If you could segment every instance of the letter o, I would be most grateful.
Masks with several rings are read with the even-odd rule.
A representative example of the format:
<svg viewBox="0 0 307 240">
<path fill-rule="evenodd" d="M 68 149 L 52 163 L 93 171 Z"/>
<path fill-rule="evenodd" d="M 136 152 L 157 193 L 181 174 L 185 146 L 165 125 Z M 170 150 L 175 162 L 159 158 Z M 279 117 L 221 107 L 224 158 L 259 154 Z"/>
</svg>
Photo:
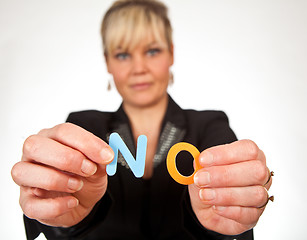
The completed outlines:
<svg viewBox="0 0 307 240">
<path fill-rule="evenodd" d="M 181 142 L 172 146 L 168 153 L 167 158 L 167 168 L 169 173 L 174 180 L 179 183 L 185 185 L 193 184 L 194 183 L 194 179 L 193 179 L 195 174 L 201 167 L 198 160 L 200 153 L 196 147 L 191 144 L 183 142 Z M 195 170 L 192 175 L 188 176 L 184 176 L 180 174 L 176 166 L 176 158 L 178 153 L 185 150 L 189 152 L 193 157 L 195 161 Z"/>
</svg>

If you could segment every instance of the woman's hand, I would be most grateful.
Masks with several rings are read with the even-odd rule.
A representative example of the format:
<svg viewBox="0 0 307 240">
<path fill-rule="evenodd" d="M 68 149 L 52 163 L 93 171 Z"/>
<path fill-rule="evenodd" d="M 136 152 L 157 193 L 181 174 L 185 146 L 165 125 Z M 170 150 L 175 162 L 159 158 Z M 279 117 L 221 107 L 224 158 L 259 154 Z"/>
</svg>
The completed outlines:
<svg viewBox="0 0 307 240">
<path fill-rule="evenodd" d="M 41 131 L 36 135 L 30 136 L 24 143 L 22 160 L 14 165 L 12 169 L 12 175 L 13 179 L 20 187 L 20 205 L 25 215 L 48 225 L 55 226 L 67 227 L 75 225 L 87 216 L 106 191 L 107 185 L 106 165 L 113 160 L 114 154 L 111 148 L 103 141 L 89 132 L 75 125 L 69 123 L 65 123 L 56 126 L 50 129 L 45 129 Z"/>
<path fill-rule="evenodd" d="M 253 228 L 264 210 L 264 206 L 268 200 L 268 195 L 267 191 L 271 185 L 271 180 L 267 183 L 270 174 L 266 164 L 265 154 L 259 149 L 255 143 L 249 140 L 242 140 L 230 144 L 213 147 L 204 151 L 200 154 L 199 161 L 203 168 L 196 173 L 194 177 L 194 184 L 189 185 L 189 191 L 192 208 L 201 224 L 206 228 L 226 235 L 236 235 Z"/>
</svg>

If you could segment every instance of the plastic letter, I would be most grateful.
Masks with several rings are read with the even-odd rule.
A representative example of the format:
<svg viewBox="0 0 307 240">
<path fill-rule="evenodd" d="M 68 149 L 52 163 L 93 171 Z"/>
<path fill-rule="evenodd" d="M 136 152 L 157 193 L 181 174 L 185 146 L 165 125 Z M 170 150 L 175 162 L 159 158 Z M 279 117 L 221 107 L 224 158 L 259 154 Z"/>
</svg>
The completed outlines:
<svg viewBox="0 0 307 240">
<path fill-rule="evenodd" d="M 198 160 L 200 153 L 196 147 L 188 143 L 182 142 L 181 142 L 172 146 L 168 153 L 167 158 L 167 168 L 169 173 L 174 180 L 179 183 L 185 185 L 193 184 L 194 183 L 194 179 L 193 178 L 195 174 L 201 167 Z M 176 157 L 179 152 L 183 151 L 184 150 L 185 150 L 189 152 L 193 157 L 195 161 L 195 170 L 192 175 L 191 175 L 187 177 L 180 174 L 176 166 Z"/>
<path fill-rule="evenodd" d="M 118 151 L 120 151 L 135 176 L 139 178 L 143 176 L 144 175 L 145 165 L 146 154 L 147 142 L 147 138 L 144 134 L 139 136 L 137 141 L 136 160 L 135 160 L 133 156 L 124 142 L 118 133 L 112 133 L 110 136 L 109 140 L 109 144 L 112 149 L 114 152 L 114 159 L 111 163 L 107 165 L 106 169 L 108 176 L 112 176 L 116 173 L 117 167 Z"/>
</svg>

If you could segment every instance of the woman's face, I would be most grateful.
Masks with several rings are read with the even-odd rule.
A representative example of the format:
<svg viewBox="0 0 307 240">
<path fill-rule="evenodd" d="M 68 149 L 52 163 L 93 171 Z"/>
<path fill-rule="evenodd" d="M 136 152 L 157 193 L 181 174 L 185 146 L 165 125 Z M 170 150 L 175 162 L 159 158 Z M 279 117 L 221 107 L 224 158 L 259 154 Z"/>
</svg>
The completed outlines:
<svg viewBox="0 0 307 240">
<path fill-rule="evenodd" d="M 128 104 L 135 107 L 146 107 L 157 103 L 165 97 L 167 96 L 167 89 L 169 81 L 169 69 L 173 62 L 173 49 L 168 49 L 166 42 L 160 43 L 156 42 L 154 39 L 149 37 L 140 42 L 135 48 L 127 52 L 120 47 L 107 55 L 106 59 L 108 72 L 113 75 L 114 81 L 119 94 L 122 96 L 124 104 Z"/>
</svg>

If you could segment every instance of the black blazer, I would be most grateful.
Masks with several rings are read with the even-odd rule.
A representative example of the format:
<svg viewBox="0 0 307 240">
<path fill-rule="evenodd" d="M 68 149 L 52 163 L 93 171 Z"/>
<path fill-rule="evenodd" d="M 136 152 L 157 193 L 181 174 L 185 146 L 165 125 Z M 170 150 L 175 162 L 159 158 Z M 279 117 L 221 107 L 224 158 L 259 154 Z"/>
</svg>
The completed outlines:
<svg viewBox="0 0 307 240">
<path fill-rule="evenodd" d="M 27 238 L 32 240 L 42 231 L 48 239 L 168 239 L 239 239 L 249 240 L 253 238 L 252 230 L 238 236 L 225 236 L 205 229 L 198 221 L 191 207 L 187 186 L 179 184 L 172 179 L 167 170 L 165 161 L 168 151 L 175 143 L 183 141 L 190 143 L 197 147 L 200 152 L 210 147 L 235 141 L 236 137 L 229 125 L 227 116 L 222 111 L 205 111 L 183 110 L 169 97 L 168 107 L 163 122 L 157 151 L 154 158 L 154 172 L 152 178 L 148 180 L 135 177 L 121 155 L 119 153 L 117 171 L 115 175 L 109 178 L 107 191 L 103 198 L 98 202 L 92 212 L 82 222 L 70 228 L 63 228 L 46 226 L 35 220 L 31 220 L 24 216 Z M 78 125 L 91 132 L 108 143 L 108 136 L 113 132 L 119 133 L 130 150 L 135 155 L 135 148 L 128 117 L 121 106 L 116 112 L 103 112 L 92 110 L 71 113 L 66 121 Z M 193 173 L 192 157 L 183 151 L 178 154 L 176 160 L 177 168 L 182 174 L 187 176 Z"/>
</svg>

